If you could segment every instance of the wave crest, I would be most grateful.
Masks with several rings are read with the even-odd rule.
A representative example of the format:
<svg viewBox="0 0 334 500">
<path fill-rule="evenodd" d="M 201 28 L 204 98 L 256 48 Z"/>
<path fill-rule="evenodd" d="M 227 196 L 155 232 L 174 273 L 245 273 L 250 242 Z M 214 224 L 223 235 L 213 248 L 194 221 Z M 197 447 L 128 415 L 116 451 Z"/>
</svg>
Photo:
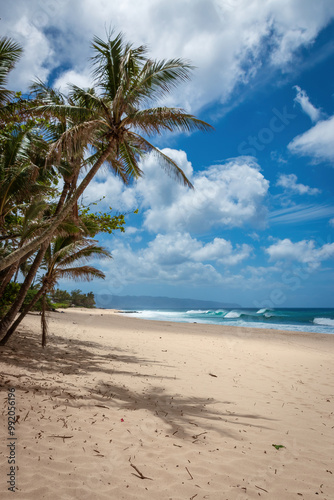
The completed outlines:
<svg viewBox="0 0 334 500">
<path fill-rule="evenodd" d="M 319 318 L 314 318 L 313 322 L 314 324 L 318 324 L 324 326 L 329 326 L 334 327 L 334 319 L 327 318 L 323 318 L 321 317 Z"/>
<path fill-rule="evenodd" d="M 233 311 L 231 311 L 227 313 L 224 317 L 225 318 L 229 318 L 231 319 L 238 318 L 242 315 L 241 314 L 240 312 Z"/>
</svg>

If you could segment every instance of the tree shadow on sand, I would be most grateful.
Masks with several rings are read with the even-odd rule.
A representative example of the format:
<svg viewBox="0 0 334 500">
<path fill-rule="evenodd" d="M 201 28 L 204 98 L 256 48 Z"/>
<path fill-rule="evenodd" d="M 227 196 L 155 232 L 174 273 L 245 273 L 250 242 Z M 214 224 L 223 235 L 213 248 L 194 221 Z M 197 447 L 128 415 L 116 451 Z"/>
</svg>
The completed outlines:
<svg viewBox="0 0 334 500">
<path fill-rule="evenodd" d="M 182 395 L 168 394 L 161 383 L 161 380 L 176 377 L 163 377 L 143 372 L 143 368 L 152 365 L 167 366 L 154 360 L 133 355 L 129 351 L 109 347 L 102 343 L 63 338 L 57 335 L 50 335 L 47 349 L 42 349 L 36 336 L 29 331 L 22 331 L 19 335 L 13 338 L 7 345 L 0 348 L 0 359 L 2 366 L 0 377 L 0 391 L 7 392 L 9 387 L 15 387 L 16 391 L 32 391 L 59 404 L 75 408 L 92 408 L 92 412 L 100 408 L 104 410 L 117 408 L 126 411 L 144 410 L 162 421 L 175 438 L 192 438 L 207 429 L 215 431 L 222 435 L 239 439 L 238 427 L 255 427 L 266 429 L 265 421 L 274 420 L 260 415 L 233 412 L 234 401 L 219 401 L 212 398 L 186 397 Z M 124 374 L 131 377 L 140 377 L 144 380 L 142 393 L 135 392 L 128 387 L 116 383 L 118 374 Z M 75 385 L 67 379 L 67 375 L 77 376 Z M 232 426 L 236 426 L 236 433 L 229 430 Z M 219 404 L 220 410 L 215 408 Z"/>
</svg>

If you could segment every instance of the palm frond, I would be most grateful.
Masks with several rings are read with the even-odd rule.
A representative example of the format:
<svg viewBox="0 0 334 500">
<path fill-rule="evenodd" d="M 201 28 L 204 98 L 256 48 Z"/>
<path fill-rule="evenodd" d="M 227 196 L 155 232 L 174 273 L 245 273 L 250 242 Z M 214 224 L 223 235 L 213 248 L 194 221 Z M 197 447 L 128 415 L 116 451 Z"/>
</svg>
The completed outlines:
<svg viewBox="0 0 334 500">
<path fill-rule="evenodd" d="M 171 158 L 166 155 L 160 150 L 154 146 L 148 141 L 141 136 L 132 132 L 131 134 L 138 147 L 147 152 L 151 152 L 156 155 L 157 159 L 162 167 L 166 172 L 170 176 L 174 178 L 181 183 L 189 188 L 193 189 L 193 186 L 186 176 L 182 170 Z"/>
<path fill-rule="evenodd" d="M 60 278 L 67 278 L 73 280 L 81 280 L 90 281 L 96 278 L 105 279 L 105 275 L 102 271 L 90 266 L 82 266 L 78 267 L 75 267 L 63 269 L 57 269 L 57 276 Z"/>
<path fill-rule="evenodd" d="M 49 161 L 54 156 L 59 161 L 64 153 L 69 155 L 74 154 L 79 154 L 89 142 L 94 142 L 94 136 L 97 128 L 105 127 L 105 122 L 102 120 L 96 119 L 91 121 L 85 121 L 74 126 L 64 132 L 59 139 L 52 144 L 48 155 Z"/>
<path fill-rule="evenodd" d="M 119 149 L 118 156 L 124 166 L 125 175 L 129 178 L 140 178 L 143 174 L 138 164 L 138 160 L 142 155 L 142 151 L 139 149 L 131 145 L 132 144 L 124 139 L 120 145 L 119 144 Z"/>
<path fill-rule="evenodd" d="M 214 130 L 212 126 L 179 108 L 158 107 L 156 108 L 144 109 L 128 115 L 123 121 L 122 125 L 124 126 L 131 125 L 142 130 L 145 134 L 150 135 L 160 133 L 164 130 L 186 132 L 191 132 L 195 130 L 208 131 Z"/>
<path fill-rule="evenodd" d="M 187 60 L 177 59 L 155 61 L 148 59 L 137 78 L 133 80 L 132 86 L 127 95 L 127 102 L 138 105 L 143 102 L 147 102 L 156 99 L 161 99 L 172 91 L 182 83 L 190 80 L 190 73 L 194 68 Z"/>
<path fill-rule="evenodd" d="M 22 48 L 19 44 L 8 37 L 1 37 L 0 40 L 0 102 L 4 103 L 9 100 L 13 93 L 9 90 L 5 89 L 4 86 L 6 84 L 9 73 L 14 67 L 16 63 L 19 59 L 22 53 Z"/>
<path fill-rule="evenodd" d="M 60 261 L 61 268 L 78 261 L 85 261 L 89 260 L 92 256 L 96 258 L 112 258 L 112 257 L 109 251 L 103 247 L 99 246 L 95 244 L 91 244 L 76 251 L 74 247 L 70 253 L 69 251 L 68 255 L 62 255 Z"/>
<path fill-rule="evenodd" d="M 119 33 L 113 40 L 109 35 L 107 42 L 95 36 L 91 45 L 97 55 L 91 57 L 93 68 L 92 74 L 98 87 L 102 88 L 106 94 L 106 91 L 111 99 L 115 98 L 120 82 L 122 59 L 124 48 L 123 34 Z"/>
</svg>

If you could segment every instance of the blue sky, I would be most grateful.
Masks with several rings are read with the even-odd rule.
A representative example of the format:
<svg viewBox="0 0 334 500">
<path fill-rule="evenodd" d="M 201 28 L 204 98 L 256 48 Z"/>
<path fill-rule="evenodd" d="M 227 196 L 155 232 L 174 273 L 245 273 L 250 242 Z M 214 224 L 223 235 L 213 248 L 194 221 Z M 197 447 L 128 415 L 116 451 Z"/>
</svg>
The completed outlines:
<svg viewBox="0 0 334 500">
<path fill-rule="evenodd" d="M 191 81 L 166 100 L 166 104 L 183 107 L 215 126 L 214 132 L 164 136 L 155 139 L 155 144 L 179 163 L 195 186 L 195 191 L 190 191 L 171 180 L 150 155 L 143 162 L 144 178 L 127 188 L 108 171 L 101 171 L 85 193 L 84 202 L 88 204 L 105 196 L 99 206 L 100 210 L 111 206 L 118 212 L 130 212 L 137 208 L 140 214 L 127 216 L 126 233 L 99 237 L 100 242 L 113 252 L 113 260 L 98 263 L 107 275 L 105 282 L 98 281 L 87 284 L 61 283 L 62 288 L 71 289 L 77 287 L 99 293 L 188 297 L 238 303 L 250 307 L 333 307 L 334 217 L 333 195 L 334 165 L 334 90 L 333 85 L 334 51 L 334 3 L 330 0 L 250 0 L 194 0 L 125 2 L 81 1 L 50 0 L 45 3 L 19 0 L 12 6 L 2 6 L 1 20 L 4 33 L 20 41 L 26 52 L 11 79 L 12 88 L 25 89 L 35 75 L 66 91 L 68 81 L 85 87 L 90 84 L 89 44 L 93 34 L 103 37 L 106 27 L 113 26 L 136 44 L 147 43 L 153 58 L 183 57 L 191 60 L 196 67 Z"/>
</svg>

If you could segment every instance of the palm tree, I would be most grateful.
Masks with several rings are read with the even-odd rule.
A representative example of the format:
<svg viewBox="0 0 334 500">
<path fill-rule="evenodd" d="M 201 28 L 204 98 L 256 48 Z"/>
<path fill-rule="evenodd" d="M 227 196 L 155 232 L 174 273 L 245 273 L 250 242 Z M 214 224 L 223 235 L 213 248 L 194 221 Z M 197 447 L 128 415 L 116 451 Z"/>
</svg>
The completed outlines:
<svg viewBox="0 0 334 500">
<path fill-rule="evenodd" d="M 43 198 L 52 193 L 51 184 L 51 173 L 45 169 L 45 156 L 47 149 L 47 144 L 40 136 L 33 125 L 26 125 L 22 128 L 17 125 L 3 135 L 0 151 L 0 255 L 2 259 L 17 248 L 21 248 L 23 244 L 37 234 L 38 224 L 46 204 Z M 0 274 L 0 297 L 3 290 L 19 266 L 19 260 Z"/>
<path fill-rule="evenodd" d="M 20 45 L 11 39 L 7 37 L 1 37 L 0 40 L 0 115 L 2 115 L 5 106 L 13 95 L 12 91 L 6 89 L 5 85 L 6 86 L 9 73 L 14 67 L 16 63 L 19 59 L 22 53 L 22 49 Z"/>
<path fill-rule="evenodd" d="M 154 152 L 164 168 L 186 186 L 192 187 L 185 175 L 176 163 L 149 142 L 150 136 L 168 131 L 210 130 L 211 126 L 178 108 L 158 107 L 144 107 L 155 100 L 159 100 L 189 78 L 192 67 L 186 62 L 180 59 L 156 61 L 147 58 L 145 46 L 135 47 L 125 42 L 122 33 L 114 37 L 111 32 L 106 42 L 95 36 L 92 45 L 95 55 L 92 59 L 95 88 L 86 90 L 72 85 L 70 95 L 71 102 L 67 105 L 48 102 L 36 109 L 41 113 L 50 114 L 56 117 L 66 117 L 74 123 L 53 145 L 52 155 L 58 154 L 59 160 L 66 150 L 68 155 L 84 142 L 93 153 L 91 157 L 91 166 L 86 175 L 45 231 L 24 246 L 3 259 L 0 263 L 0 271 L 16 262 L 29 252 L 34 251 L 52 236 L 59 225 L 73 209 L 77 201 L 103 164 L 109 165 L 126 183 L 142 175 L 138 162 L 146 152 Z"/>
<path fill-rule="evenodd" d="M 72 236 L 62 237 L 58 236 L 53 243 L 49 245 L 45 253 L 44 264 L 46 271 L 44 275 L 41 279 L 41 286 L 40 288 L 30 303 L 26 305 L 21 313 L 6 333 L 5 337 L 1 340 L 0 345 L 5 345 L 25 316 L 31 310 L 41 297 L 43 298 L 42 323 L 42 342 L 43 348 L 46 344 L 46 335 L 47 327 L 45 317 L 46 310 L 45 306 L 46 302 L 45 299 L 48 292 L 54 288 L 59 279 L 64 278 L 68 278 L 76 280 L 85 280 L 89 281 L 95 278 L 105 279 L 104 273 L 94 267 L 85 265 L 81 265 L 83 261 L 87 261 L 91 257 L 99 258 L 106 257 L 111 258 L 110 254 L 105 248 L 98 246 L 94 240 L 88 239 L 83 239 L 79 240 Z M 72 264 L 81 264 L 74 266 Z"/>
<path fill-rule="evenodd" d="M 34 123 L 12 127 L 3 141 L 0 153 L 0 232 L 6 243 L 4 248 L 0 251 L 2 259 L 6 259 L 6 254 L 11 255 L 16 246 L 18 250 L 44 230 L 48 223 L 47 208 L 50 204 L 46 203 L 46 195 L 51 195 L 54 191 L 51 185 L 54 175 L 54 168 L 45 168 L 45 157 L 48 150 L 48 144 L 39 134 Z M 0 336 L 6 333 L 23 303 L 27 293 L 42 261 L 51 238 L 42 243 L 37 253 L 33 250 L 14 263 L 0 274 L 0 289 L 1 295 L 7 284 L 22 263 L 26 261 L 29 256 L 36 254 L 14 303 L 0 322 Z M 9 219 L 13 219 L 18 229 L 17 234 L 5 231 L 11 226 Z M 11 239 L 12 243 L 8 244 L 7 238 Z"/>
</svg>

